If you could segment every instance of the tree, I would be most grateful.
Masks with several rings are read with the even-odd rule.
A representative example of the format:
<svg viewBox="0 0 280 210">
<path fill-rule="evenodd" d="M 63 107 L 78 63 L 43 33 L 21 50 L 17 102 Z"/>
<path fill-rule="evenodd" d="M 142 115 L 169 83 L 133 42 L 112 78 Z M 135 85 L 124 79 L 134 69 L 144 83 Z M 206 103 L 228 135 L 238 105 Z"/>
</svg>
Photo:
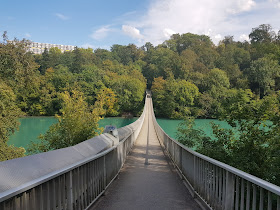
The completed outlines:
<svg viewBox="0 0 280 210">
<path fill-rule="evenodd" d="M 267 43 L 271 42 L 275 39 L 275 35 L 276 36 L 274 31 L 272 31 L 272 29 L 271 25 L 267 24 L 262 24 L 257 27 L 252 29 L 252 31 L 249 35 L 250 40 L 252 44 L 259 43 Z"/>
<path fill-rule="evenodd" d="M 221 120 L 226 120 L 232 127 L 232 129 L 227 129 L 221 128 L 217 125 L 213 123 L 212 127 L 215 138 L 209 138 L 203 132 L 195 130 L 191 121 L 185 121 L 178 130 L 178 135 L 181 142 L 195 149 L 198 152 L 228 164 L 239 169 L 256 176 L 278 185 L 280 184 L 279 179 L 280 170 L 279 163 L 280 160 L 279 155 L 280 147 L 279 143 L 280 101 L 280 94 L 268 96 L 261 100 L 259 99 L 255 100 L 254 96 L 250 90 L 237 90 L 231 92 L 231 96 L 226 99 L 223 103 L 224 111 Z"/>
<path fill-rule="evenodd" d="M 62 148 L 75 145 L 90 138 L 99 134 L 98 123 L 100 116 L 100 111 L 99 107 L 93 108 L 88 106 L 82 93 L 74 89 L 71 94 L 68 92 L 62 93 L 61 96 L 63 100 L 63 106 L 61 112 L 62 112 L 61 116 L 57 116 L 59 122 L 51 126 L 48 131 L 44 135 L 40 136 L 41 143 L 33 143 L 28 150 L 29 153 L 45 152 L 50 150 Z"/>
<path fill-rule="evenodd" d="M 152 84 L 151 91 L 152 91 L 153 99 L 154 111 L 155 109 L 156 116 L 166 116 L 166 112 L 167 108 L 166 99 L 166 80 L 163 79 L 163 77 L 157 77 L 159 78 L 155 78 Z"/>
<path fill-rule="evenodd" d="M 225 72 L 217 68 L 213 69 L 212 69 L 209 74 L 205 76 L 205 78 L 203 82 L 204 84 L 204 88 L 203 90 L 215 95 L 219 92 L 222 94 L 223 89 L 228 88 L 229 88 L 230 84 L 229 79 Z"/>
<path fill-rule="evenodd" d="M 160 47 L 154 50 L 149 50 L 144 60 L 148 64 L 144 67 L 143 71 L 143 75 L 147 78 L 148 84 L 148 88 L 150 88 L 152 84 L 154 78 L 161 76 L 165 79 L 174 77 L 174 75 L 176 79 L 179 76 L 181 67 L 181 61 L 179 55 L 171 50 L 167 48 Z"/>
<path fill-rule="evenodd" d="M 101 108 L 104 109 L 105 116 L 116 116 L 119 114 L 118 111 L 119 107 L 118 107 L 116 95 L 112 89 L 108 88 L 103 88 L 97 93 L 97 97 L 96 97 L 99 102 Z"/>
<path fill-rule="evenodd" d="M 192 114 L 192 108 L 190 107 L 194 106 L 194 101 L 198 98 L 199 94 L 199 91 L 197 87 L 193 84 L 184 80 L 177 80 L 174 85 L 175 85 L 175 89 L 174 93 L 175 97 L 174 98 L 176 103 L 176 107 L 172 114 L 174 118 L 181 118 Z"/>
<path fill-rule="evenodd" d="M 11 88 L 2 81 L 0 79 L 0 161 L 3 161 L 19 157 L 23 157 L 25 152 L 24 148 L 19 148 L 12 146 L 8 146 L 7 142 L 10 135 L 11 134 L 17 129 L 18 129 L 19 123 L 17 119 L 21 113 L 20 109 L 17 107 L 15 101 L 16 101 L 16 97 L 14 93 Z"/>
<path fill-rule="evenodd" d="M 74 56 L 73 57 L 73 62 L 71 66 L 70 71 L 73 73 L 80 73 L 82 70 L 82 66 L 84 62 L 84 58 L 82 54 L 81 49 L 80 49 L 77 47 L 76 46 L 73 52 Z"/>
<path fill-rule="evenodd" d="M 116 73 L 112 74 L 113 73 L 109 74 L 108 75 L 111 81 L 106 85 L 110 88 L 116 93 L 120 108 L 121 111 L 126 112 L 137 114 L 142 108 L 145 90 L 146 88 L 146 82 L 141 81 L 141 79 L 136 78 L 129 75 L 117 75 Z"/>
<path fill-rule="evenodd" d="M 176 118 L 183 118 L 186 116 L 191 114 L 193 110 L 194 102 L 198 97 L 199 91 L 197 87 L 193 84 L 184 80 L 177 80 L 171 79 L 165 80 L 161 77 L 155 79 L 151 89 L 153 94 L 155 109 L 157 116 L 163 117 Z"/>
<path fill-rule="evenodd" d="M 23 147 L 19 147 L 19 148 L 12 145 L 6 145 L 8 144 L 1 141 L 0 142 L 0 161 L 4 161 L 16 158 L 24 157 L 25 155 L 25 149 Z"/>
<path fill-rule="evenodd" d="M 248 78 L 252 85 L 255 83 L 257 88 L 258 93 L 261 99 L 270 89 L 272 89 L 275 85 L 275 78 L 280 76 L 280 67 L 277 61 L 273 60 L 269 57 L 264 57 L 262 58 L 257 59 L 259 60 L 253 61 L 252 60 L 251 65 L 250 67 L 247 71 Z"/>
</svg>

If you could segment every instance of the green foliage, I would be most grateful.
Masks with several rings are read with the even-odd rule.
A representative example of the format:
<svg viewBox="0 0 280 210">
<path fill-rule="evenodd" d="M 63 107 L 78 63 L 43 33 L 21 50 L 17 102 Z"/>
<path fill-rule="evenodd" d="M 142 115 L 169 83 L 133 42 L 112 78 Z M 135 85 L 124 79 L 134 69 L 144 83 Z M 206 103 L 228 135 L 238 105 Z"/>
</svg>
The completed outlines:
<svg viewBox="0 0 280 210">
<path fill-rule="evenodd" d="M 12 146 L 8 146 L 7 143 L 9 135 L 13 133 L 18 127 L 19 123 L 17 119 L 21 113 L 20 109 L 17 107 L 15 103 L 16 97 L 12 89 L 2 81 L 0 79 L 0 161 L 2 161 L 15 158 L 22 157 L 24 156 L 25 151 L 23 148 L 19 148 Z"/>
<path fill-rule="evenodd" d="M 60 122 L 51 128 L 33 152 L 44 151 L 75 144 L 97 133 L 95 127 L 98 116 L 115 116 L 127 113 L 139 114 L 143 106 L 145 88 L 152 89 L 154 106 L 157 116 L 172 118 L 186 118 L 186 116 L 196 116 L 202 118 L 223 118 L 233 125 L 241 134 L 237 137 L 229 130 L 223 130 L 214 125 L 215 142 L 207 138 L 199 131 L 187 131 L 193 127 L 192 121 L 186 121 L 181 130 L 182 134 L 180 141 L 206 154 L 245 170 L 251 167 L 253 173 L 275 181 L 280 164 L 279 144 L 280 122 L 278 112 L 279 96 L 275 93 L 280 90 L 280 76 L 279 72 L 280 52 L 279 36 L 274 33 L 271 25 L 261 25 L 253 29 L 249 36 L 252 42 L 236 42 L 232 36 L 227 36 L 216 47 L 208 36 L 188 33 L 184 34 L 175 34 L 168 40 L 157 46 L 147 43 L 140 48 L 132 44 L 126 46 L 118 45 L 113 45 L 111 50 L 99 49 L 84 49 L 76 47 L 75 50 L 62 53 L 57 48 L 53 48 L 39 56 L 25 51 L 29 42 L 25 40 L 9 42 L 5 33 L 4 38 L 0 45 L 0 107 L 5 114 L 0 117 L 0 130 L 2 137 L 7 141 L 8 135 L 16 129 L 16 119 L 19 114 L 6 114 L 16 112 L 20 109 L 27 115 L 60 115 Z M 242 163 L 242 158 L 248 162 L 242 166 L 232 160 L 239 152 L 241 156 L 236 159 Z M 270 175 L 259 169 L 268 163 Z M 83 117 L 94 124 L 89 124 L 78 116 L 87 113 Z M 246 151 L 252 146 L 252 152 L 246 157 Z M 80 111 L 76 112 L 69 105 L 76 107 Z M 273 126 L 267 124 L 266 120 L 273 122 Z M 85 129 L 85 135 L 79 132 Z M 183 136 L 188 136 L 185 142 Z M 68 130 L 71 135 L 68 139 Z M 190 141 L 194 138 L 199 141 Z M 255 160 L 250 162 L 255 155 Z M 70 128 L 74 125 L 75 129 Z M 196 143 L 200 142 L 201 146 Z"/>
<path fill-rule="evenodd" d="M 119 107 L 117 101 L 118 103 L 117 97 L 116 99 L 116 94 L 114 93 L 112 89 L 108 88 L 104 88 L 99 91 L 97 95 L 97 100 L 99 103 L 101 107 L 104 111 L 105 112 L 105 116 L 116 116 L 119 114 L 118 111 Z"/>
<path fill-rule="evenodd" d="M 10 146 L 6 144 L 8 143 L 2 142 L 0 139 L 0 161 L 4 161 L 16 158 L 19 158 L 25 156 L 25 149 L 23 147 L 19 147 L 19 148 L 12 145 Z"/>
<path fill-rule="evenodd" d="M 133 74 L 131 76 L 129 75 L 118 75 L 114 73 L 112 73 L 107 75 L 110 79 L 108 82 L 108 87 L 115 91 L 121 111 L 122 110 L 125 112 L 133 113 L 135 114 L 141 110 L 144 98 L 144 94 L 146 87 L 146 83 L 144 78 L 138 78 L 140 79 L 135 78 Z M 142 74 L 141 77 L 143 77 Z"/>
<path fill-rule="evenodd" d="M 274 88 L 275 84 L 275 79 L 280 76 L 280 67 L 278 63 L 278 61 L 274 60 L 269 57 L 264 57 L 262 58 L 257 59 L 259 60 L 252 61 L 250 68 L 247 70 L 248 78 L 251 83 L 256 84 L 257 91 L 259 92 L 260 98 L 262 98 L 270 89 Z"/>
<path fill-rule="evenodd" d="M 186 117 L 183 122 L 180 123 L 177 129 L 176 139 L 181 143 L 186 146 L 194 149 L 201 146 L 202 143 L 208 141 L 209 137 L 207 137 L 203 131 L 199 129 L 195 129 L 194 126 L 194 119 L 196 118 Z"/>
<path fill-rule="evenodd" d="M 14 132 L 17 128 L 19 124 L 17 120 L 17 118 L 21 113 L 18 107 L 17 107 L 15 103 L 16 97 L 13 91 L 10 87 L 0 80 L 0 141 L 6 142 L 9 135 Z"/>
<path fill-rule="evenodd" d="M 198 152 L 233 166 L 234 167 L 278 185 L 280 184 L 279 179 L 280 170 L 279 163 L 279 130 L 280 108 L 280 94 L 265 97 L 263 100 L 254 100 L 250 90 L 244 91 L 233 91 L 227 102 L 223 104 L 225 112 L 222 119 L 227 121 L 234 129 L 224 129 L 214 124 L 212 126 L 215 139 L 206 138 L 204 134 L 193 128 L 193 123 L 186 122 L 178 128 L 178 138 L 181 143 L 194 148 Z"/>
<path fill-rule="evenodd" d="M 193 110 L 192 109 L 194 105 L 194 101 L 198 98 L 199 94 L 198 88 L 193 84 L 184 80 L 165 80 L 161 77 L 155 79 L 151 89 L 153 94 L 155 111 L 157 116 L 167 116 L 171 118 L 182 118 L 187 115 L 191 114 Z"/>
<path fill-rule="evenodd" d="M 88 106 L 82 93 L 74 89 L 71 94 L 68 92 L 61 94 L 63 101 L 63 106 L 61 112 L 61 116 L 57 116 L 59 122 L 51 126 L 45 135 L 40 136 L 41 142 L 39 143 L 32 143 L 28 151 L 30 153 L 34 153 L 43 152 L 51 150 L 56 149 L 72 146 L 88 139 L 98 134 L 98 122 L 100 118 L 100 114 L 102 114 L 99 107 L 94 108 Z"/>
</svg>

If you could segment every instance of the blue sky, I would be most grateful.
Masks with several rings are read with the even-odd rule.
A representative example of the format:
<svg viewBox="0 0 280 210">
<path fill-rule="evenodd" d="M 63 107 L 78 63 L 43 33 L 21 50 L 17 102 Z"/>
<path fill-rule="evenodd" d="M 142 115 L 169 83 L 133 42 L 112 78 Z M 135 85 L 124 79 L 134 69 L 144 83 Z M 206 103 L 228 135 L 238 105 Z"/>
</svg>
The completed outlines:
<svg viewBox="0 0 280 210">
<path fill-rule="evenodd" d="M 209 35 L 216 44 L 226 35 L 234 35 L 235 40 L 246 40 L 252 28 L 262 24 L 270 23 L 277 32 L 280 28 L 280 0 L 186 0 L 101 0 L 31 0 L 10 0 L 1 2 L 0 25 L 0 32 L 7 31 L 10 39 L 15 37 L 19 39 L 26 38 L 36 42 L 70 45 L 75 45 L 80 47 L 105 48 L 109 49 L 114 44 L 120 44 L 125 45 L 130 43 L 134 43 L 139 46 L 149 41 L 156 45 L 169 38 L 172 33 L 185 33 L 189 32 L 193 33 Z"/>
</svg>

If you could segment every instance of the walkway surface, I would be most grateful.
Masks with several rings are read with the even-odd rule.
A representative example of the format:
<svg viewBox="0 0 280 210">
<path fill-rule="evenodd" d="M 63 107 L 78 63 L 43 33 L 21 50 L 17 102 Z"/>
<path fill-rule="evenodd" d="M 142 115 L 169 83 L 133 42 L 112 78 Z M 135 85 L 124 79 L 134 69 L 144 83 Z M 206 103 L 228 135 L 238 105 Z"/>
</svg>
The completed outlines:
<svg viewBox="0 0 280 210">
<path fill-rule="evenodd" d="M 190 209 L 195 210 L 200 209 L 199 205 L 195 202 L 182 182 L 176 172 L 173 171 L 173 166 L 169 164 L 169 161 L 162 151 L 161 147 L 157 138 L 154 128 L 151 116 L 151 108 L 149 107 L 148 113 L 145 118 L 143 126 L 138 138 L 121 171 L 118 178 L 111 185 L 106 192 L 106 195 L 101 197 L 90 209 L 95 209 L 134 210 L 143 209 L 147 210 L 166 209 Z"/>
</svg>

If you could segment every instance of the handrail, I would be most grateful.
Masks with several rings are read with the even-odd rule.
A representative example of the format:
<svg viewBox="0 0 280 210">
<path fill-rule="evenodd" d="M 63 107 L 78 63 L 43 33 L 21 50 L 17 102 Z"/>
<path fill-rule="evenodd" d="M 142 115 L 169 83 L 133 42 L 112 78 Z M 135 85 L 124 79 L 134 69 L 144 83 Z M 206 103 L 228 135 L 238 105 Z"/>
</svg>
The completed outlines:
<svg viewBox="0 0 280 210">
<path fill-rule="evenodd" d="M 168 154 L 188 184 L 191 191 L 194 197 L 199 197 L 206 203 L 209 208 L 218 209 L 243 209 L 246 205 L 246 209 L 256 209 L 258 203 L 258 209 L 263 209 L 264 205 L 267 205 L 267 209 L 280 209 L 280 187 L 254 176 L 221 162 L 196 152 L 190 149 L 167 135 L 157 122 L 153 110 L 152 113 L 152 117 L 157 135 L 162 146 Z"/>
<path fill-rule="evenodd" d="M 0 193 L 0 209 L 46 209 L 86 209 L 96 201 L 104 192 L 118 174 L 140 131 L 143 124 L 147 108 L 146 101 L 145 103 L 144 109 L 138 120 L 128 126 L 121 128 L 122 132 L 127 132 L 127 133 L 119 144 L 112 147 L 95 155 L 92 155 L 60 169 L 59 169 L 13 188 Z M 52 153 L 58 153 L 61 151 L 58 150 L 45 153 L 44 155 L 47 156 Z M 86 141 L 81 143 L 87 145 Z M 24 162 L 26 160 L 22 159 L 20 160 Z"/>
</svg>

